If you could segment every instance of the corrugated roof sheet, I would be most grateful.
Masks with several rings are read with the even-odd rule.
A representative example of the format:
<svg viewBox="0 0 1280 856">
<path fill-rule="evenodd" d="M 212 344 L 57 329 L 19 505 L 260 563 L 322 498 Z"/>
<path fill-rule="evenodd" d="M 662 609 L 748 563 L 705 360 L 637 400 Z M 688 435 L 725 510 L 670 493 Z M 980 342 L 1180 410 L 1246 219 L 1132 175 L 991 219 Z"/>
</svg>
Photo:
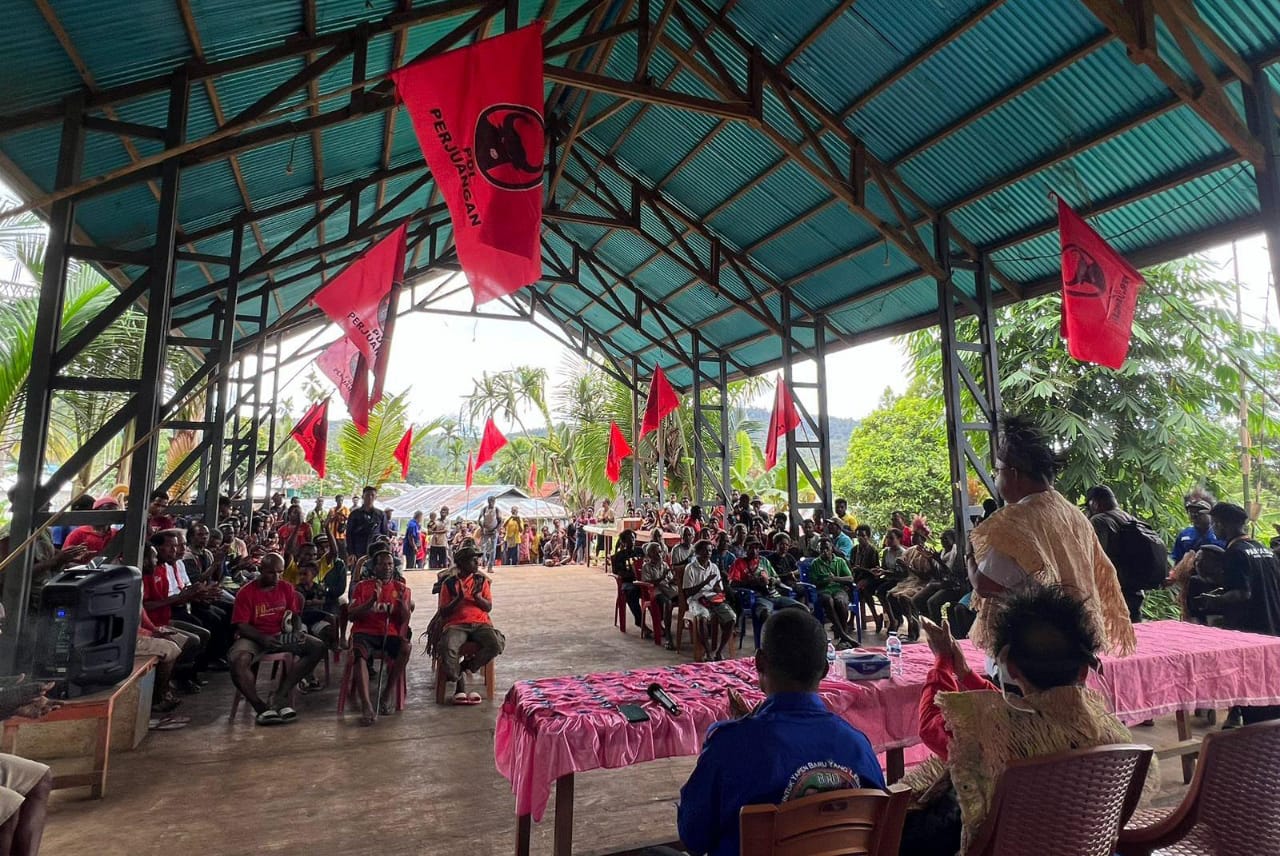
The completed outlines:
<svg viewBox="0 0 1280 856">
<path fill-rule="evenodd" d="M 1050 189 L 1071 200 L 1127 253 L 1173 255 L 1195 234 L 1257 227 L 1259 207 L 1252 175 L 1225 140 L 1128 52 L 1078 0 L 860 0 L 834 17 L 837 0 L 785 4 L 770 0 L 712 1 L 746 42 L 774 64 L 791 57 L 784 78 L 841 122 L 921 200 L 898 199 L 924 247 L 932 246 L 931 212 L 946 212 L 960 237 L 994 254 L 1001 274 L 1022 286 L 1043 283 L 1056 271 Z M 731 265 L 709 278 L 710 241 L 681 220 L 706 217 L 705 227 L 729 253 L 745 253 L 766 307 L 777 317 L 780 289 L 791 288 L 798 305 L 830 313 L 833 346 L 925 317 L 936 309 L 936 287 L 913 259 L 802 164 L 790 159 L 761 127 L 665 106 L 630 104 L 588 131 L 565 173 L 589 191 L 561 182 L 556 201 L 584 214 L 607 215 L 591 193 L 632 205 L 632 181 L 656 191 L 676 233 L 645 208 L 641 227 L 666 250 L 632 231 L 563 221 L 554 225 L 576 245 L 595 249 L 607 270 L 602 278 L 582 265 L 579 284 L 538 284 L 543 310 L 575 331 L 585 322 L 618 357 L 639 353 L 644 365 L 666 365 L 677 383 L 687 383 L 691 327 L 713 348 L 731 346 L 734 367 L 761 370 L 781 357 L 779 340 L 754 314 L 759 305 Z M 0 36 L 0 117 L 51 105 L 85 85 L 112 86 L 163 74 L 194 58 L 194 48 L 177 6 L 162 0 L 139 0 L 126 15 L 93 0 L 60 0 L 50 6 L 71 42 L 63 46 L 37 8 L 19 3 Z M 194 235 L 225 224 L 248 206 L 259 210 L 421 159 L 404 110 L 359 117 L 310 133 L 184 170 L 178 203 L 182 231 Z M 303 7 L 292 0 L 186 0 L 205 59 L 217 62 L 275 46 L 304 32 Z M 191 89 L 187 139 L 200 139 L 218 128 L 217 108 L 229 119 L 304 67 L 296 56 L 220 75 Z M 154 191 L 139 184 L 86 199 L 77 206 L 77 223 L 95 243 L 141 249 L 152 242 L 157 210 Z M 1272 0 L 1196 0 L 1195 9 L 1246 61 L 1272 64 L 1280 57 L 1280 10 Z M 58 154 L 59 127 L 51 123 L 0 135 L 0 152 L 22 187 L 50 190 Z M 729 89 L 746 90 L 747 51 L 732 35 L 712 25 L 702 0 L 680 4 L 727 72 Z M 396 13 L 398 0 L 328 0 L 315 6 L 317 32 L 334 33 Z M 678 66 L 676 53 L 662 45 L 652 54 L 647 73 L 653 84 L 715 101 L 725 99 L 708 81 Z M 245 242 L 242 258 L 249 264 L 308 222 L 318 208 L 310 205 L 261 221 Z M 406 30 L 404 56 L 410 59 L 458 27 L 475 9 L 443 3 L 441 15 Z M 763 103 L 764 121 L 813 163 L 821 162 L 791 111 L 769 86 Z M 131 163 L 131 155 L 116 137 L 92 132 L 85 140 L 84 175 L 103 174 Z M 129 99 L 110 108 L 123 121 L 163 126 L 168 102 L 162 90 Z M 602 72 L 625 81 L 634 78 L 636 33 L 619 37 Z M 182 262 L 175 285 L 179 297 L 203 288 L 224 269 Z M 384 32 L 368 44 L 366 75 L 383 75 L 393 62 L 394 36 Z M 320 279 L 314 274 L 282 288 L 271 308 L 272 319 L 309 295 Z M 869 219 L 896 223 L 899 214 L 874 181 L 866 183 Z M 320 93 L 340 91 L 349 84 L 349 56 L 318 77 Z M 1156 45 L 1178 74 L 1192 69 L 1161 22 Z M 698 41 L 673 17 L 664 35 L 682 54 L 699 54 Z M 824 132 L 820 145 L 842 171 L 850 160 L 849 139 Z M 386 215 L 411 215 L 435 197 L 429 180 Z M 351 221 L 345 206 L 322 222 L 324 241 L 342 241 Z M 195 241 L 198 253 L 229 253 L 229 230 Z M 389 201 L 424 175 L 416 168 L 388 182 L 381 197 Z M 568 94 L 553 103 L 568 127 L 584 99 Z M 593 119 L 616 108 L 615 96 L 595 94 L 587 111 Z M 663 313 L 634 319 L 634 287 Z M 379 193 L 370 187 L 356 199 L 360 218 L 374 214 Z M 574 249 L 548 230 L 546 243 L 570 266 Z M 628 4 L 602 5 L 599 27 L 613 26 Z M 321 243 L 320 230 L 311 228 L 282 258 Z M 545 4 L 528 0 L 519 4 L 519 21 L 532 21 Z M 274 278 L 310 271 L 314 260 L 281 265 Z M 158 141 L 136 138 L 133 148 L 142 158 L 160 151 Z M 556 21 L 574 12 L 585 0 L 554 3 Z M 622 174 L 596 166 L 596 151 L 615 159 Z M 367 241 L 330 252 L 333 260 L 350 259 Z M 593 17 L 588 13 L 561 38 L 578 38 Z M 180 315 L 209 305 L 212 295 L 183 304 Z M 80 77 L 67 49 L 83 59 L 92 81 Z M 1241 88 L 1232 83 L 1227 95 L 1239 109 Z M 297 105 L 309 95 L 297 91 L 281 103 Z M 652 23 L 663 4 L 648 4 Z M 206 319 L 185 332 L 208 331 Z"/>
</svg>

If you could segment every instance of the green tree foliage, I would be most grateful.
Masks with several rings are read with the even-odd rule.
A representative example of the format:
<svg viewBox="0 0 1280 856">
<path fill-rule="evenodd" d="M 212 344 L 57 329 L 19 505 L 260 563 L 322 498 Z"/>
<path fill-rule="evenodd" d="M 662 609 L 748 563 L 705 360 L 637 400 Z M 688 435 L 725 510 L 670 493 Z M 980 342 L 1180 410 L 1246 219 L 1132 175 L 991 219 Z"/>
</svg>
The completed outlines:
<svg viewBox="0 0 1280 856">
<path fill-rule="evenodd" d="M 914 389 L 907 394 L 896 398 L 888 391 L 877 408 L 852 431 L 846 463 L 832 474 L 835 494 L 846 498 L 857 517 L 879 531 L 888 526 L 893 510 L 904 510 L 909 514 L 924 513 L 935 528 L 952 526 L 949 492 L 947 487 L 949 480 L 946 431 L 941 397 L 922 393 Z"/>
<path fill-rule="evenodd" d="M 386 396 L 370 411 L 368 432 L 363 437 L 349 420 L 343 423 L 335 442 L 331 437 L 327 463 L 327 483 L 337 486 L 336 491 L 356 495 L 364 485 L 380 486 L 395 474 L 397 481 L 399 464 L 394 458 L 394 452 L 408 426 L 406 396 L 402 393 L 393 397 Z"/>
<path fill-rule="evenodd" d="M 1073 360 L 1059 334 L 1060 296 L 1051 294 L 1006 307 L 999 312 L 997 334 L 1004 411 L 1031 415 L 1053 437 L 1064 463 L 1057 485 L 1069 498 L 1079 499 L 1092 484 L 1108 484 L 1114 489 L 1122 507 L 1169 530 L 1185 525 L 1182 498 L 1192 487 L 1203 486 L 1222 499 L 1241 500 L 1238 428 L 1240 376 L 1232 361 L 1243 364 L 1256 378 L 1275 378 L 1277 337 L 1255 329 L 1239 329 L 1234 316 L 1234 286 L 1214 279 L 1203 262 L 1191 258 L 1145 270 L 1147 285 L 1139 299 L 1129 357 L 1119 372 Z M 915 381 L 924 394 L 940 395 L 941 361 L 936 330 L 916 332 L 907 339 Z M 1256 407 L 1251 422 L 1254 431 L 1277 437 L 1277 424 Z"/>
</svg>

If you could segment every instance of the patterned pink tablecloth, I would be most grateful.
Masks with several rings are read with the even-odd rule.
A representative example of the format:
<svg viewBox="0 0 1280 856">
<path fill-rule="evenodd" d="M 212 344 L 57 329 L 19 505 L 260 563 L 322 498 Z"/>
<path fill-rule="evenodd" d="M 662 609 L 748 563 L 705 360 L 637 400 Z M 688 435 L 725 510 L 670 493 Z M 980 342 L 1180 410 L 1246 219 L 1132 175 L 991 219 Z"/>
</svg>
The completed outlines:
<svg viewBox="0 0 1280 856">
<path fill-rule="evenodd" d="M 509 780 L 516 798 L 516 813 L 541 820 L 556 779 L 569 773 L 623 767 L 655 759 L 697 754 L 709 724 L 729 716 L 728 687 L 735 687 L 750 705 L 761 699 L 753 660 L 747 659 L 516 682 L 506 696 L 495 730 L 495 758 L 498 771 Z M 1127 659 L 1106 658 L 1102 677 L 1091 682 L 1111 700 L 1115 712 L 1129 723 L 1191 707 L 1223 707 L 1235 704 L 1280 704 L 1280 639 L 1175 622 L 1138 625 L 1138 652 Z M 933 657 L 922 643 L 905 648 L 903 674 L 893 679 L 853 683 L 840 679 L 823 681 L 819 691 L 828 708 L 864 732 L 877 751 L 918 745 L 918 703 Z M 684 708 L 676 718 L 649 700 L 645 689 L 656 680 Z M 627 703 L 642 705 L 651 720 L 631 725 L 616 708 Z M 973 666 L 981 665 L 982 656 L 964 643 Z"/>
</svg>

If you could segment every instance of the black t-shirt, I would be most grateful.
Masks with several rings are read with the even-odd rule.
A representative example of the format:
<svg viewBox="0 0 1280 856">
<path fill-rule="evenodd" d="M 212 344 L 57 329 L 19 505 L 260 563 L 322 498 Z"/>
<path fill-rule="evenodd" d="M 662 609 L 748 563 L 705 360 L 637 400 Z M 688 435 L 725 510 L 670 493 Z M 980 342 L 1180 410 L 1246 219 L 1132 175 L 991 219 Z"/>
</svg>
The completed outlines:
<svg viewBox="0 0 1280 856">
<path fill-rule="evenodd" d="M 386 515 L 382 510 L 376 508 L 370 509 L 359 507 L 350 512 L 346 527 L 347 546 L 350 553 L 356 556 L 362 556 L 366 554 L 370 542 L 375 535 L 388 535 Z"/>
<path fill-rule="evenodd" d="M 1272 551 L 1255 540 L 1241 537 L 1231 542 L 1226 551 L 1224 586 L 1228 591 L 1245 591 L 1246 601 L 1233 615 L 1235 628 L 1251 632 L 1280 636 L 1280 568 Z"/>
<path fill-rule="evenodd" d="M 627 550 L 621 549 L 614 553 L 611 559 L 611 571 L 624 582 L 636 582 L 636 576 L 632 566 L 632 560 L 644 557 L 644 551 L 638 547 Z"/>
</svg>

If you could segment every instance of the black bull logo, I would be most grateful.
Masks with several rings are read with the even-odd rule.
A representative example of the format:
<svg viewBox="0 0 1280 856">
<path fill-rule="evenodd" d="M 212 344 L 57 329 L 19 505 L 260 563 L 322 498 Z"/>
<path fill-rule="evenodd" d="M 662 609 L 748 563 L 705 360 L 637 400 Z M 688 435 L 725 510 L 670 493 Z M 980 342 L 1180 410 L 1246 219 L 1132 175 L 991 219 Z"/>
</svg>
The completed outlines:
<svg viewBox="0 0 1280 856">
<path fill-rule="evenodd" d="M 528 190 L 541 184 L 543 172 L 542 164 L 545 133 L 543 118 L 535 111 L 522 105 L 500 104 L 489 107 L 481 113 L 477 121 L 474 143 L 475 160 L 480 173 L 495 186 L 510 190 Z"/>
<path fill-rule="evenodd" d="M 1072 296 L 1086 298 L 1100 298 L 1107 290 L 1106 278 L 1101 266 L 1090 253 L 1075 245 L 1068 245 L 1062 252 L 1062 262 L 1065 288 Z"/>
</svg>

